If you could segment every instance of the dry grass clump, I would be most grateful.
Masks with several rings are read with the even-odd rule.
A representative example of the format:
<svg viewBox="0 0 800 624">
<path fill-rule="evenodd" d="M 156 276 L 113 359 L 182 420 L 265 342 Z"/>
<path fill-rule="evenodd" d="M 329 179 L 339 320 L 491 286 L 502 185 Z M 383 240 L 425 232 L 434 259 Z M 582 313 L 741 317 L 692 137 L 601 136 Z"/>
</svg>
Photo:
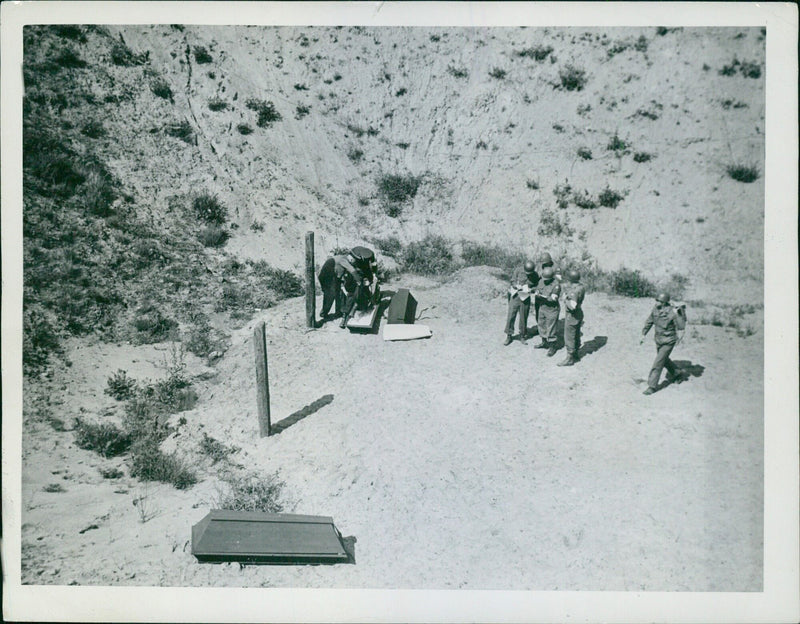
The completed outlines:
<svg viewBox="0 0 800 624">
<path fill-rule="evenodd" d="M 226 110 L 229 106 L 228 102 L 223 99 L 218 97 L 213 97 L 208 102 L 208 108 L 212 111 L 217 112 L 221 111 Z"/>
<path fill-rule="evenodd" d="M 758 167 L 754 164 L 748 164 L 734 163 L 726 166 L 726 173 L 734 180 L 745 183 L 751 183 L 758 179 L 760 175 Z"/>
<path fill-rule="evenodd" d="M 383 174 L 377 179 L 378 194 L 384 203 L 384 209 L 387 215 L 391 217 L 398 217 L 402 211 L 402 205 L 415 197 L 422 181 L 422 177 L 409 174 L 405 175 L 387 174 Z"/>
<path fill-rule="evenodd" d="M 192 209 L 195 216 L 205 223 L 214 224 L 224 224 L 227 220 L 228 215 L 226 207 L 215 194 L 209 193 L 202 193 L 194 198 L 192 202 Z"/>
<path fill-rule="evenodd" d="M 401 264 L 403 270 L 413 273 L 417 273 L 422 275 L 437 276 L 450 274 L 458 267 L 453 256 L 450 242 L 442 236 L 429 234 L 423 240 L 409 243 L 402 253 Z"/>
<path fill-rule="evenodd" d="M 169 100 L 171 103 L 173 100 L 173 93 L 170 85 L 168 81 L 162 77 L 160 77 L 153 80 L 150 84 L 150 90 L 158 97 Z"/>
<path fill-rule="evenodd" d="M 213 59 L 206 48 L 203 46 L 195 45 L 192 50 L 195 60 L 198 64 L 206 64 L 211 63 Z"/>
<path fill-rule="evenodd" d="M 569 91 L 581 91 L 585 86 L 587 81 L 586 72 L 572 65 L 567 65 L 559 71 L 559 82 L 556 84 L 556 88 L 560 88 Z"/>
<path fill-rule="evenodd" d="M 107 379 L 107 387 L 104 389 L 104 393 L 119 401 L 126 400 L 134 396 L 136 390 L 137 384 L 136 380 L 127 376 L 127 371 L 118 368 L 118 371 Z"/>
<path fill-rule="evenodd" d="M 266 128 L 270 127 L 273 123 L 282 119 L 282 117 L 275 107 L 274 103 L 270 101 L 266 101 L 255 98 L 251 98 L 246 101 L 246 105 L 248 109 L 252 110 L 258 114 L 257 123 L 258 127 Z"/>
<path fill-rule="evenodd" d="M 74 431 L 76 445 L 80 448 L 94 451 L 107 458 L 117 456 L 127 452 L 131 445 L 132 439 L 130 434 L 109 423 L 102 423 L 98 424 L 85 421 L 77 418 Z"/>
<path fill-rule="evenodd" d="M 165 125 L 164 132 L 168 135 L 181 140 L 189 144 L 193 144 L 195 141 L 195 137 L 193 129 L 190 123 L 186 119 L 179 122 L 172 122 Z"/>
<path fill-rule="evenodd" d="M 284 509 L 280 498 L 284 483 L 278 479 L 277 473 L 264 478 L 254 473 L 249 473 L 242 475 L 229 475 L 224 480 L 226 492 L 221 493 L 216 503 L 217 508 L 238 511 L 257 511 L 271 513 L 279 513 Z"/>
</svg>

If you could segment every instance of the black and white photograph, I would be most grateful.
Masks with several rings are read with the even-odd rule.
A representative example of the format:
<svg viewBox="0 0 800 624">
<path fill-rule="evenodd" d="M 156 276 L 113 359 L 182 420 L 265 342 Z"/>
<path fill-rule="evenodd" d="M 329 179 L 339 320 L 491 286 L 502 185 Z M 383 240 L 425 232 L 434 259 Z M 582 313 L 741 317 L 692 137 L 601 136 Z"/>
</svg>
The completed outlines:
<svg viewBox="0 0 800 624">
<path fill-rule="evenodd" d="M 795 621 L 798 616 L 797 574 L 797 6 L 718 3 L 715 18 L 700 18 L 699 3 L 633 7 L 628 20 L 605 4 L 469 3 L 152 3 L 148 13 L 134 3 L 5 4 L 3 45 L 3 549 L 6 616 L 43 613 L 35 597 L 70 606 L 47 619 L 132 621 L 171 595 L 146 600 L 140 590 L 173 588 L 181 599 L 155 614 L 165 620 L 490 621 L 586 620 L 669 621 L 667 605 L 692 597 L 683 610 L 697 621 Z M 247 590 L 243 604 L 229 607 L 176 590 Z M 612 595 L 632 608 L 607 612 Z M 699 612 L 698 596 L 719 608 Z"/>
</svg>

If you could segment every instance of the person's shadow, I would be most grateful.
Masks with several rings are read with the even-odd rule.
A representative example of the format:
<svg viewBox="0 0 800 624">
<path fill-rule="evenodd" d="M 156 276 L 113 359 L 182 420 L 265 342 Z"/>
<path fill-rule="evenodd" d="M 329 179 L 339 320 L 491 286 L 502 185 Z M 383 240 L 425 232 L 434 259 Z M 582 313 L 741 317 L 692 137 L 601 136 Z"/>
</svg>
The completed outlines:
<svg viewBox="0 0 800 624">
<path fill-rule="evenodd" d="M 608 341 L 608 336 L 595 336 L 592 340 L 585 342 L 578 351 L 578 355 L 582 358 L 588 355 L 595 353 L 606 345 Z"/>
<path fill-rule="evenodd" d="M 698 364 L 694 364 L 688 360 L 672 360 L 677 372 L 677 376 L 671 380 L 666 379 L 659 384 L 658 389 L 660 390 L 675 383 L 679 384 L 689 380 L 693 377 L 697 378 L 701 377 L 706 367 Z"/>
</svg>

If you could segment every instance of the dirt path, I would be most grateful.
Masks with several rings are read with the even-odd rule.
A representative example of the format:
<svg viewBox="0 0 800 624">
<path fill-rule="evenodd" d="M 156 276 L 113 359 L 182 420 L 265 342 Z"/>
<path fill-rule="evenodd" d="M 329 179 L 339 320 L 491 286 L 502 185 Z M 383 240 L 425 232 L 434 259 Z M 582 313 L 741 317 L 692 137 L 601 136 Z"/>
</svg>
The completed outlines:
<svg viewBox="0 0 800 624">
<path fill-rule="evenodd" d="M 762 332 L 744 339 L 720 327 L 691 326 L 673 358 L 698 375 L 647 398 L 640 393 L 654 354 L 652 339 L 638 346 L 639 331 L 652 302 L 591 294 L 586 301 L 585 341 L 600 347 L 572 368 L 561 368 L 532 344 L 502 346 L 505 307 L 502 283 L 491 269 L 472 267 L 441 286 L 422 278 L 404 278 L 434 335 L 426 341 L 387 344 L 379 335 L 353 336 L 332 323 L 314 332 L 304 332 L 301 300 L 290 300 L 263 314 L 268 326 L 273 423 L 328 393 L 334 401 L 273 437 L 258 439 L 251 351 L 252 324 L 233 334 L 233 344 L 214 374 L 198 384 L 200 402 L 176 437 L 164 444 L 194 459 L 209 477 L 185 493 L 163 484 L 144 487 L 133 479 L 103 480 L 97 468 L 123 464 L 74 447 L 71 433 L 56 431 L 40 418 L 27 421 L 23 441 L 23 579 L 24 583 L 399 588 L 751 591 L 761 589 L 763 482 L 763 382 Z M 356 536 L 355 565 L 245 567 L 196 563 L 189 551 L 190 528 L 214 505 L 217 469 L 196 452 L 202 432 L 240 449 L 234 461 L 265 476 L 276 471 L 285 482 L 288 512 L 330 515 L 344 536 Z M 68 386 L 65 402 L 50 409 L 67 423 L 80 410 L 102 409 L 104 380 L 119 367 L 136 376 L 154 347 L 103 346 L 73 350 L 73 367 L 58 372 L 52 383 Z M 133 500 L 144 492 L 155 516 L 143 524 Z M 44 493 L 41 488 L 57 480 L 67 492 Z"/>
</svg>

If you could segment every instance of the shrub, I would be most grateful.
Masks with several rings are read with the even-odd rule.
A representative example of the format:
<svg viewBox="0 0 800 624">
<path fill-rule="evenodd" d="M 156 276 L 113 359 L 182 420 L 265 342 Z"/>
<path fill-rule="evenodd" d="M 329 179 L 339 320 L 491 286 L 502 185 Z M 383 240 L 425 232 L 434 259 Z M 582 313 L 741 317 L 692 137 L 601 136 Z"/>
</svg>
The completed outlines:
<svg viewBox="0 0 800 624">
<path fill-rule="evenodd" d="M 298 91 L 309 91 L 308 87 L 304 84 L 295 83 L 294 85 L 294 89 Z"/>
<path fill-rule="evenodd" d="M 581 91 L 584 87 L 587 81 L 586 72 L 571 65 L 567 65 L 559 71 L 559 76 L 560 82 L 558 86 L 568 91 Z"/>
<path fill-rule="evenodd" d="M 402 263 L 404 270 L 414 273 L 433 276 L 450 274 L 455 269 L 455 265 L 449 243 L 444 237 L 430 234 L 420 241 L 410 243 L 403 252 Z"/>
<path fill-rule="evenodd" d="M 609 151 L 613 151 L 618 153 L 618 155 L 628 153 L 628 144 L 619 137 L 617 133 L 615 133 L 607 145 L 606 149 Z"/>
<path fill-rule="evenodd" d="M 264 230 L 264 224 L 258 220 L 254 220 L 251 224 L 250 226 L 250 230 L 256 232 L 263 232 Z"/>
<path fill-rule="evenodd" d="M 619 203 L 624 199 L 624 195 L 607 187 L 599 194 L 598 201 L 601 206 L 612 208 L 616 208 Z"/>
<path fill-rule="evenodd" d="M 577 150 L 577 155 L 581 158 L 585 160 L 591 160 L 592 158 L 592 151 L 586 147 L 582 147 Z"/>
<path fill-rule="evenodd" d="M 24 371 L 28 374 L 32 374 L 42 369 L 50 360 L 51 356 L 63 353 L 59 331 L 55 328 L 62 327 L 53 313 L 37 305 L 23 305 L 23 345 L 22 350 Z"/>
<path fill-rule="evenodd" d="M 107 379 L 107 386 L 104 391 L 104 393 L 119 401 L 128 399 L 134 396 L 137 384 L 135 379 L 128 377 L 125 370 L 118 369 L 118 371 Z"/>
<path fill-rule="evenodd" d="M 304 294 L 303 280 L 297 275 L 287 270 L 272 268 L 269 276 L 268 285 L 280 298 L 285 298 L 296 297 Z"/>
<path fill-rule="evenodd" d="M 306 105 L 298 105 L 296 108 L 296 113 L 295 117 L 299 120 L 308 115 L 310 112 L 311 107 Z"/>
<path fill-rule="evenodd" d="M 537 180 L 530 179 L 526 180 L 526 186 L 528 189 L 535 190 L 539 190 L 540 186 L 538 180 Z"/>
<path fill-rule="evenodd" d="M 131 476 L 145 481 L 156 481 L 169 483 L 178 489 L 187 489 L 197 482 L 197 475 L 181 460 L 174 454 L 166 454 L 161 451 L 157 439 L 150 437 L 135 441 L 131 448 L 130 469 Z"/>
<path fill-rule="evenodd" d="M 564 185 L 558 184 L 554 187 L 553 192 L 556 198 L 558 207 L 565 210 L 569 205 L 569 201 L 572 195 L 572 187 L 565 181 Z"/>
<path fill-rule="evenodd" d="M 258 475 L 250 473 L 242 476 L 230 476 L 224 479 L 227 490 L 216 503 L 217 508 L 238 511 L 258 511 L 270 513 L 277 513 L 283 510 L 283 506 L 280 500 L 281 491 L 284 486 L 283 482 L 279 481 L 276 474 L 265 479 L 261 479 Z"/>
<path fill-rule="evenodd" d="M 252 133 L 253 131 L 252 127 L 248 124 L 244 123 L 238 123 L 237 128 L 238 132 L 243 135 L 248 135 Z"/>
<path fill-rule="evenodd" d="M 398 237 L 394 236 L 390 236 L 386 238 L 373 238 L 371 242 L 375 244 L 379 248 L 382 253 L 389 256 L 396 257 L 401 254 L 403 247 L 402 243 Z"/>
<path fill-rule="evenodd" d="M 745 183 L 751 183 L 759 178 L 760 173 L 756 165 L 734 164 L 729 164 L 726 168 L 727 174 L 734 180 Z"/>
<path fill-rule="evenodd" d="M 746 77 L 755 79 L 760 78 L 761 74 L 761 68 L 758 63 L 745 61 L 740 64 L 739 69 L 740 73 Z"/>
<path fill-rule="evenodd" d="M 206 64 L 211 63 L 213 59 L 206 48 L 203 46 L 197 46 L 197 45 L 193 47 L 193 53 L 195 60 L 198 64 Z"/>
<path fill-rule="evenodd" d="M 264 128 L 270 127 L 273 122 L 280 121 L 282 118 L 272 102 L 260 100 L 253 98 L 251 98 L 246 101 L 246 107 L 258 113 L 257 126 Z"/>
<path fill-rule="evenodd" d="M 385 201 L 393 203 L 403 203 L 415 197 L 421 182 L 421 177 L 410 175 L 400 175 L 384 174 L 378 180 L 378 190 L 379 194 Z"/>
<path fill-rule="evenodd" d="M 634 45 L 635 50 L 640 51 L 638 52 L 646 53 L 648 49 L 648 40 L 644 35 L 640 35 L 640 36 Z"/>
<path fill-rule="evenodd" d="M 228 109 L 228 103 L 224 100 L 218 97 L 214 97 L 208 101 L 208 108 L 212 111 L 216 112 Z"/>
<path fill-rule="evenodd" d="M 468 72 L 466 68 L 457 68 L 449 64 L 447 70 L 451 76 L 458 78 L 468 78 Z"/>
<path fill-rule="evenodd" d="M 495 67 L 489 72 L 490 77 L 501 80 L 505 79 L 507 72 L 501 68 Z"/>
<path fill-rule="evenodd" d="M 135 54 L 122 42 L 115 42 L 111 50 L 111 59 L 114 64 L 118 66 L 132 66 L 144 64 L 149 59 L 149 53 Z"/>
<path fill-rule="evenodd" d="M 81 134 L 90 138 L 99 138 L 105 135 L 106 131 L 102 122 L 97 120 L 91 120 L 86 122 L 81 129 Z"/>
<path fill-rule="evenodd" d="M 204 431 L 200 446 L 200 451 L 211 459 L 213 464 L 227 460 L 229 455 L 239 450 L 237 447 L 230 447 L 209 436 Z"/>
<path fill-rule="evenodd" d="M 626 268 L 622 268 L 617 271 L 610 274 L 612 291 L 617 294 L 630 297 L 654 297 L 657 293 L 656 286 L 646 278 L 638 271 L 630 270 Z"/>
<path fill-rule="evenodd" d="M 348 150 L 347 157 L 354 163 L 359 163 L 362 159 L 364 155 L 363 149 L 356 148 L 352 148 Z"/>
<path fill-rule="evenodd" d="M 225 245 L 230 237 L 230 233 L 221 225 L 213 224 L 203 227 L 198 234 L 198 239 L 202 244 L 203 246 L 212 248 L 221 247 Z"/>
<path fill-rule="evenodd" d="M 547 57 L 554 49 L 550 46 L 542 46 L 540 45 L 514 51 L 514 56 L 532 58 L 537 61 L 544 61 Z"/>
<path fill-rule="evenodd" d="M 62 25 L 56 25 L 52 26 L 53 31 L 57 36 L 79 42 L 80 43 L 85 43 L 87 39 L 83 30 L 79 25 L 64 24 Z"/>
<path fill-rule="evenodd" d="M 636 152 L 633 157 L 633 160 L 638 163 L 641 163 L 649 161 L 652 159 L 652 155 L 646 152 Z"/>
<path fill-rule="evenodd" d="M 114 181 L 109 174 L 105 170 L 95 167 L 88 171 L 82 187 L 82 192 L 80 196 L 80 203 L 92 214 L 103 217 L 109 216 L 112 212 L 112 205 L 117 195 Z"/>
<path fill-rule="evenodd" d="M 573 202 L 579 207 L 583 209 L 593 209 L 597 208 L 597 203 L 591 196 L 587 190 L 580 192 L 575 192 L 572 198 Z"/>
<path fill-rule="evenodd" d="M 152 303 L 148 303 L 142 305 L 136 309 L 133 324 L 136 331 L 135 341 L 140 344 L 146 344 L 160 342 L 169 338 L 177 327 L 177 322 L 169 317 L 166 317 L 156 305 Z"/>
<path fill-rule="evenodd" d="M 526 259 L 525 255 L 518 252 L 511 252 L 499 246 L 479 243 L 468 241 L 463 241 L 462 246 L 462 258 L 466 266 L 492 266 L 500 268 L 509 274 L 517 267 L 522 265 Z"/>
<path fill-rule="evenodd" d="M 555 211 L 544 208 L 540 215 L 540 224 L 538 229 L 538 233 L 543 236 L 562 236 L 569 237 L 574 234 L 574 230 L 570 227 L 568 218 L 565 216 L 562 220 Z"/>
<path fill-rule="evenodd" d="M 165 133 L 171 136 L 190 144 L 194 143 L 194 132 L 188 121 L 184 120 L 180 122 L 173 122 L 166 125 L 164 129 Z"/>
<path fill-rule="evenodd" d="M 407 90 L 404 86 L 396 91 L 395 96 L 398 97 L 405 95 L 407 92 Z"/>
<path fill-rule="evenodd" d="M 189 352 L 193 353 L 199 357 L 206 357 L 215 351 L 218 351 L 222 349 L 225 338 L 224 334 L 213 328 L 208 317 L 203 314 L 198 314 L 193 317 L 191 325 L 182 343 Z"/>
<path fill-rule="evenodd" d="M 66 492 L 66 490 L 61 483 L 54 483 L 46 485 L 42 488 L 44 492 L 51 493 L 61 493 Z"/>
<path fill-rule="evenodd" d="M 86 422 L 78 418 L 74 429 L 75 443 L 80 448 L 94 451 L 107 458 L 123 454 L 130 448 L 132 440 L 130 434 L 109 423 L 97 424 Z"/>
<path fill-rule="evenodd" d="M 150 89 L 156 96 L 173 101 L 173 93 L 169 82 L 163 78 L 157 78 L 150 83 Z"/>
<path fill-rule="evenodd" d="M 194 198 L 192 205 L 194 213 L 199 219 L 205 223 L 214 224 L 224 224 L 227 219 L 227 209 L 215 194 L 205 193 Z"/>
<path fill-rule="evenodd" d="M 53 61 L 59 66 L 65 68 L 83 68 L 87 66 L 87 62 L 80 58 L 74 49 L 66 47 L 57 54 Z"/>
<path fill-rule="evenodd" d="M 118 479 L 124 475 L 123 471 L 118 468 L 114 467 L 108 468 L 99 468 L 99 472 L 104 479 Z"/>
</svg>

